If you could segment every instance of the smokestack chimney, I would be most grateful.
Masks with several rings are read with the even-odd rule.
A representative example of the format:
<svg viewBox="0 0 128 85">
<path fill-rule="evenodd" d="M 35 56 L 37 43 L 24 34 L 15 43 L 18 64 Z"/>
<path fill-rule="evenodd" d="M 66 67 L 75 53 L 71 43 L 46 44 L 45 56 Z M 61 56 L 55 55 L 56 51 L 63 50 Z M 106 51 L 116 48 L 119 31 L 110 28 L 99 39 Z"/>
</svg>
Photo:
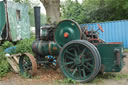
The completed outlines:
<svg viewBox="0 0 128 85">
<path fill-rule="evenodd" d="M 35 30 L 36 36 L 36 40 L 39 40 L 40 38 L 40 7 L 37 6 L 35 7 L 34 8 L 35 21 Z"/>
</svg>

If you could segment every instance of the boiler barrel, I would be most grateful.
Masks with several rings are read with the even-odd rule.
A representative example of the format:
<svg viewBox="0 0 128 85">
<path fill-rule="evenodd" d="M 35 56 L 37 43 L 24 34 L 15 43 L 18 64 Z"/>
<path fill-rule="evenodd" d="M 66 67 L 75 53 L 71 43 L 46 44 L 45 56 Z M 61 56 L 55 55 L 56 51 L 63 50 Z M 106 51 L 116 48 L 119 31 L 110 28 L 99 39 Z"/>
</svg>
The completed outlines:
<svg viewBox="0 0 128 85">
<path fill-rule="evenodd" d="M 50 40 L 50 42 L 39 40 L 37 41 L 35 41 L 32 46 L 32 49 L 34 53 L 39 55 L 44 56 L 50 55 L 55 56 L 59 55 L 60 48 L 59 48 L 55 42 L 51 42 Z"/>
</svg>

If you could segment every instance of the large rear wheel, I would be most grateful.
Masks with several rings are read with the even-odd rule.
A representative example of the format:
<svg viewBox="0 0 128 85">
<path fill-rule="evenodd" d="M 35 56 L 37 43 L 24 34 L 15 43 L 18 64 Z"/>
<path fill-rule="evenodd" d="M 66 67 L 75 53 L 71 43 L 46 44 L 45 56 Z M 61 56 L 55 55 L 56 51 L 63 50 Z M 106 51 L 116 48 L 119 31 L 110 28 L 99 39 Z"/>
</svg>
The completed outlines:
<svg viewBox="0 0 128 85">
<path fill-rule="evenodd" d="M 61 51 L 58 59 L 58 62 L 61 70 L 65 76 L 74 80 L 76 80 L 76 82 L 87 82 L 93 79 L 98 73 L 100 69 L 101 65 L 101 59 L 99 53 L 97 49 L 94 45 L 89 42 L 85 40 L 74 40 L 69 42 L 65 45 L 64 46 Z"/>
</svg>

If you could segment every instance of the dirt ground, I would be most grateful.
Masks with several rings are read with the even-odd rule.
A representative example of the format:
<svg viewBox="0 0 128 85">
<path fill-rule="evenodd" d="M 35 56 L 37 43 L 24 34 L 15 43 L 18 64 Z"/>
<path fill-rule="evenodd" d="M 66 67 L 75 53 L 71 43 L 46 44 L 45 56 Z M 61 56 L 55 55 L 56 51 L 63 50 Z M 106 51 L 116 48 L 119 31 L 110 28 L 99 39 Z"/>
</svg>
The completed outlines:
<svg viewBox="0 0 128 85">
<path fill-rule="evenodd" d="M 59 72 L 52 70 L 47 70 L 41 69 L 43 70 L 39 70 L 38 75 L 31 79 L 27 79 L 23 78 L 17 74 L 12 73 L 8 73 L 7 77 L 5 77 L 0 81 L 0 85 L 74 85 L 66 82 L 64 82 L 64 78 L 62 74 Z M 121 72 L 117 73 L 105 73 L 107 74 L 103 76 L 105 77 L 96 77 L 92 82 L 88 83 L 73 83 L 76 85 L 128 85 L 128 57 L 123 60 L 125 61 L 125 65 L 122 70 Z M 119 76 L 114 76 L 117 74 Z M 127 55 L 128 56 L 128 52 Z"/>
</svg>

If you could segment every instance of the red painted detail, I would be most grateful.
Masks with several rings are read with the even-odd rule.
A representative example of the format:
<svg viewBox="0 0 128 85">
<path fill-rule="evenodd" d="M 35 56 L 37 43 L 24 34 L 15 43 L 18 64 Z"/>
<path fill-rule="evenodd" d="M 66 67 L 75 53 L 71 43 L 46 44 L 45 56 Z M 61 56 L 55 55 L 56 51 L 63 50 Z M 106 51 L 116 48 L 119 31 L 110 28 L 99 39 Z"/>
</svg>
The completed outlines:
<svg viewBox="0 0 128 85">
<path fill-rule="evenodd" d="M 65 39 L 66 38 L 70 35 L 66 32 L 64 34 Z"/>
<path fill-rule="evenodd" d="M 109 42 L 111 43 L 107 43 L 110 44 L 122 44 L 122 42 Z"/>
<path fill-rule="evenodd" d="M 80 56 L 80 60 L 82 57 L 83 56 Z"/>
<path fill-rule="evenodd" d="M 103 32 L 104 32 L 104 31 L 100 24 L 97 24 L 99 29 Z"/>
</svg>

